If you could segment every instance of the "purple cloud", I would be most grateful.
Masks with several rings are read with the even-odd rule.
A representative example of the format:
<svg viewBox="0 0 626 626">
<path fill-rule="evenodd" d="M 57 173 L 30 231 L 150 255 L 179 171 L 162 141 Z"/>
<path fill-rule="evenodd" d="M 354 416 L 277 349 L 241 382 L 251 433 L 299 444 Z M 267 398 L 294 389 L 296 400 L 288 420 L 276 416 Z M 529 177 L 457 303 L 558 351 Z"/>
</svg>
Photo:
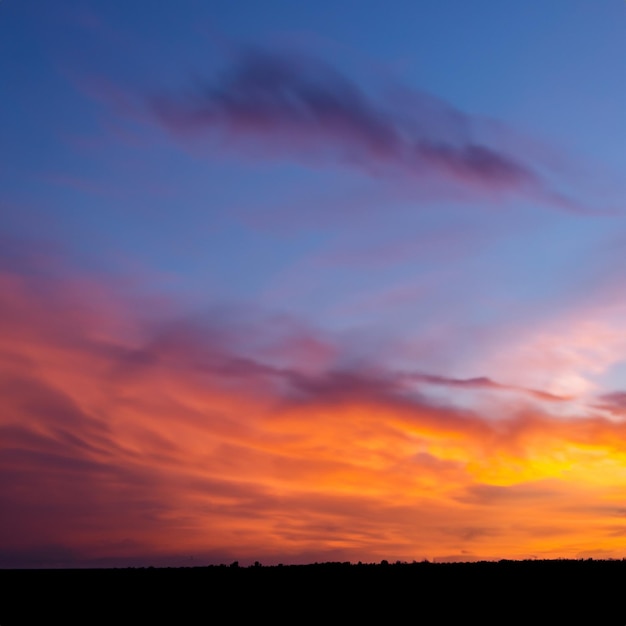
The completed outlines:
<svg viewBox="0 0 626 626">
<path fill-rule="evenodd" d="M 263 141 L 265 151 L 277 149 L 298 156 L 314 153 L 332 157 L 366 169 L 391 167 L 412 178 L 439 176 L 444 181 L 464 185 L 476 185 L 491 190 L 534 191 L 553 204 L 566 205 L 565 200 L 547 188 L 539 177 L 523 160 L 487 145 L 472 137 L 473 131 L 470 117 L 431 96 L 398 90 L 397 97 L 375 98 L 335 69 L 319 62 L 255 51 L 246 53 L 215 80 L 206 82 L 195 93 L 180 97 L 164 96 L 153 99 L 151 104 L 161 124 L 174 133 L 182 136 L 197 135 L 198 131 L 214 132 L 219 136 L 238 141 L 254 138 Z"/>
<path fill-rule="evenodd" d="M 567 401 L 573 399 L 569 396 L 557 395 L 546 391 L 534 389 L 513 385 L 507 385 L 499 383 L 487 377 L 477 377 L 466 379 L 461 379 L 421 373 L 408 373 L 405 378 L 425 383 L 455 388 L 478 389 L 512 391 L 527 394 L 540 400 L 559 402 Z"/>
<path fill-rule="evenodd" d="M 626 392 L 622 391 L 617 391 L 615 392 L 606 393 L 599 396 L 600 403 L 595 406 L 598 408 L 604 409 L 616 415 L 626 415 Z"/>
</svg>

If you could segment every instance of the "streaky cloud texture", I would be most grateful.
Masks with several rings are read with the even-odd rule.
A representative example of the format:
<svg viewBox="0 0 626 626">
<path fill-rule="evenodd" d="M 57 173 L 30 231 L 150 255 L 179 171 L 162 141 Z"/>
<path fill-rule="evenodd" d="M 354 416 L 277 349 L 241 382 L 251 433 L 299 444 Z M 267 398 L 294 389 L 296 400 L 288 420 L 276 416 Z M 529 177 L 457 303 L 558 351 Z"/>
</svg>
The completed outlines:
<svg viewBox="0 0 626 626">
<path fill-rule="evenodd" d="M 607 410 L 612 413 L 619 416 L 626 416 L 626 391 L 616 391 L 600 395 L 598 407 Z"/>
<path fill-rule="evenodd" d="M 541 390 L 532 389 L 511 385 L 505 385 L 494 381 L 486 377 L 478 377 L 467 379 L 450 378 L 429 374 L 411 373 L 407 373 L 406 376 L 411 379 L 427 383 L 452 387 L 497 390 L 522 392 L 542 400 L 549 401 L 563 401 L 572 400 L 571 396 L 564 396 L 551 393 Z"/>
<path fill-rule="evenodd" d="M 262 155 L 285 154 L 306 159 L 311 156 L 351 164 L 369 173 L 382 174 L 392 172 L 408 180 L 431 185 L 433 176 L 445 184 L 492 193 L 511 192 L 528 196 L 548 205 L 575 212 L 587 212 L 587 209 L 553 189 L 523 156 L 508 154 L 504 149 L 482 142 L 472 118 L 433 96 L 404 88 L 376 97 L 328 64 L 301 55 L 246 49 L 233 64 L 212 80 L 207 80 L 185 95 L 152 97 L 151 106 L 162 124 L 176 135 L 189 138 L 206 131 L 240 146 L 251 146 L 250 141 L 262 142 Z"/>
<path fill-rule="evenodd" d="M 395 372 L 380 363 L 339 365 L 350 345 L 323 348 L 324 359 L 312 370 L 305 355 L 318 353 L 325 343 L 311 331 L 306 342 L 302 323 L 298 337 L 275 341 L 280 334 L 270 320 L 236 325 L 214 316 L 200 322 L 124 295 L 122 287 L 58 269 L 42 273 L 14 258 L 3 264 L 0 280 L 0 363 L 3 409 L 0 419 L 0 533 L 3 538 L 2 566 L 33 566 L 135 563 L 156 558 L 160 564 L 187 563 L 188 555 L 225 561 L 242 554 L 294 563 L 314 553 L 333 559 L 427 558 L 459 553 L 497 558 L 506 555 L 570 556 L 599 547 L 617 555 L 620 539 L 615 533 L 621 494 L 626 483 L 624 423 L 589 413 L 563 418 L 549 412 L 555 400 L 568 400 L 536 390 L 512 389 L 522 394 L 498 420 L 481 414 L 480 405 L 463 409 L 429 395 L 432 385 L 499 393 L 508 388 L 486 377 L 473 379 Z M 264 344 L 261 332 L 282 348 L 273 353 L 253 348 Z"/>
</svg>

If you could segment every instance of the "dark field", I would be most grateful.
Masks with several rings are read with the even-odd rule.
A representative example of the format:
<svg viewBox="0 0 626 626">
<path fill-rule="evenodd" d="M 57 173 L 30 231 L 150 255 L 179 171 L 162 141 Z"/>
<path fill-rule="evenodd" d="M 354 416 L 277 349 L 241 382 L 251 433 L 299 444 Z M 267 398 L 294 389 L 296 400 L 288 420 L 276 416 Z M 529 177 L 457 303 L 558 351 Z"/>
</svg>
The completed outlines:
<svg viewBox="0 0 626 626">
<path fill-rule="evenodd" d="M 77 570 L 0 570 L 1 607 L 0 626 L 16 624 L 156 624 L 203 624 L 261 622 L 292 624 L 309 623 L 388 623 L 399 620 L 408 624 L 556 624 L 626 625 L 626 560 L 557 560 L 553 561 L 511 561 L 444 564 L 421 563 L 369 564 L 327 563 L 295 566 L 249 567 L 213 566 L 196 568 Z"/>
</svg>

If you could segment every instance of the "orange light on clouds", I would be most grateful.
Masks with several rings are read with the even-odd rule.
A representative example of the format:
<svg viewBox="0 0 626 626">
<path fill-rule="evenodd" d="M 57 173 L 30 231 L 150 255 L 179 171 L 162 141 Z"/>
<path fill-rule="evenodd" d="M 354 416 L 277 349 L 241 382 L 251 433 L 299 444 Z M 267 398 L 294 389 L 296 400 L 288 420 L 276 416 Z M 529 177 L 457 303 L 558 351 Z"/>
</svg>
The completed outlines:
<svg viewBox="0 0 626 626">
<path fill-rule="evenodd" d="M 4 559 L 11 563 L 120 564 L 128 562 L 184 562 L 192 554 L 197 561 L 301 562 L 314 560 L 447 559 L 602 556 L 623 557 L 625 544 L 626 437 L 623 423 L 591 409 L 570 418 L 551 414 L 551 402 L 521 394 L 501 419 L 481 414 L 480 403 L 470 409 L 431 401 L 419 386 L 408 388 L 353 371 L 286 369 L 232 351 L 201 328 L 162 325 L 148 334 L 131 307 L 110 299 L 97 284 L 74 289 L 60 281 L 52 292 L 39 291 L 35 279 L 6 274 L 2 277 L 0 338 L 2 511 L 0 530 L 9 547 Z M 502 393 L 491 386 L 482 393 Z"/>
</svg>

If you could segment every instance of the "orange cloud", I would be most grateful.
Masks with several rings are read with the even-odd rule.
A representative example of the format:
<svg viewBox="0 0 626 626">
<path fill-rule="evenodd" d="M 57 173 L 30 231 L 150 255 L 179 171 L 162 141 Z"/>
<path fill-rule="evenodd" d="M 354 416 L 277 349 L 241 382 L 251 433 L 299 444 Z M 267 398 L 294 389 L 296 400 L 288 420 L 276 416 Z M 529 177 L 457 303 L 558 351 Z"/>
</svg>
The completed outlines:
<svg viewBox="0 0 626 626">
<path fill-rule="evenodd" d="M 116 289 L 89 280 L 7 270 L 0 274 L 0 448 L 0 564 L 9 565 L 181 563 L 230 560 L 274 562 L 442 558 L 464 554 L 466 558 L 567 557 L 593 553 L 621 557 L 625 524 L 622 494 L 626 483 L 626 424 L 590 411 L 571 417 L 550 414 L 556 398 L 539 390 L 520 389 L 500 417 L 482 415 L 480 406 L 463 409 L 429 398 L 429 388 L 437 384 L 451 394 L 471 386 L 488 395 L 511 390 L 486 377 L 467 381 L 421 374 L 413 377 L 384 370 L 333 367 L 333 356 L 341 350 L 299 330 L 297 340 L 277 340 L 276 328 L 268 328 L 266 348 L 255 351 L 245 346 L 260 346 L 261 321 L 251 331 L 218 323 L 172 322 L 168 311 L 151 307 L 149 316 Z M 306 360 L 309 352 L 317 359 L 315 369 Z"/>
</svg>

